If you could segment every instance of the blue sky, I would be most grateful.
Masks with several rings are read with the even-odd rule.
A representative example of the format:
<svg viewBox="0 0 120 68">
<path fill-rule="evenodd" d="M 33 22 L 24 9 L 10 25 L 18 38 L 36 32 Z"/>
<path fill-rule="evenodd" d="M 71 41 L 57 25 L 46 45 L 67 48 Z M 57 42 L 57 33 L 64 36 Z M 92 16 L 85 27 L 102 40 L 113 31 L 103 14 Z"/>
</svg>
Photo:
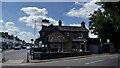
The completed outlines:
<svg viewBox="0 0 120 68">
<path fill-rule="evenodd" d="M 39 25 L 40 21 L 45 18 L 51 21 L 52 24 L 57 25 L 57 21 L 60 20 L 64 21 L 63 22 L 63 25 L 68 26 L 80 26 L 80 23 L 83 21 L 87 22 L 86 23 L 86 27 L 88 27 L 89 18 L 89 14 L 93 12 L 95 10 L 99 8 L 100 7 L 94 4 L 92 4 L 92 2 L 85 3 L 81 2 L 82 3 L 78 2 L 3 2 L 2 5 L 2 20 L 0 22 L 4 22 L 2 23 L 4 28 L 2 29 L 6 31 L 6 32 L 10 32 L 8 33 L 13 34 L 18 36 L 22 39 L 27 40 L 25 41 L 30 42 L 30 37 L 33 38 L 34 38 L 33 31 L 34 33 L 34 21 L 32 20 L 37 20 L 38 22 L 37 21 L 38 26 L 36 26 L 37 28 L 35 29 L 39 31 L 41 29 L 41 25 Z M 36 32 L 36 36 L 38 36 L 38 32 Z M 29 35 L 25 37 L 26 36 L 20 36 L 22 35 Z M 6 26 L 11 26 L 9 27 Z"/>
<path fill-rule="evenodd" d="M 15 23 L 17 25 L 15 26 L 22 27 L 20 26 L 24 27 L 25 26 L 25 29 L 23 30 L 27 30 L 26 26 L 23 24 L 26 24 L 21 22 L 18 20 L 18 19 L 23 16 L 26 15 L 24 12 L 20 11 L 22 9 L 20 8 L 27 7 L 35 7 L 42 8 L 46 8 L 48 12 L 47 16 L 50 17 L 54 18 L 56 20 L 60 20 L 64 21 L 64 24 L 67 25 L 74 23 L 81 23 L 82 20 L 83 22 L 83 20 L 87 22 L 88 22 L 88 19 L 84 19 L 80 18 L 67 16 L 66 14 L 70 9 L 75 7 L 77 9 L 81 7 L 81 5 L 75 5 L 75 3 L 73 2 L 66 2 L 68 3 L 64 2 L 59 3 L 61 2 L 56 3 L 58 2 L 55 3 L 54 1 L 53 3 L 47 2 L 42 2 L 44 3 L 38 2 L 33 2 L 35 3 L 31 2 L 24 2 L 26 3 L 22 2 L 10 2 L 6 3 L 6 1 L 4 4 L 4 1 L 2 5 L 3 9 L 2 7 L 3 13 L 2 11 L 3 15 L 3 20 L 6 21 L 11 21 Z"/>
</svg>

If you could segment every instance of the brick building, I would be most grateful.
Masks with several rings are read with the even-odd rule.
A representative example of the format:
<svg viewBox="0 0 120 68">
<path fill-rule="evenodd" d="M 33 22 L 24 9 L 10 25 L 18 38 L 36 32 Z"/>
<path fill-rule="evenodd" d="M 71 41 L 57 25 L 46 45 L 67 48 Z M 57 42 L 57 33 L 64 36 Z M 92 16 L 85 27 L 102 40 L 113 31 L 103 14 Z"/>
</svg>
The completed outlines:
<svg viewBox="0 0 120 68">
<path fill-rule="evenodd" d="M 42 45 L 40 46 L 45 45 L 43 46 L 47 48 L 47 51 L 52 52 L 50 51 L 63 52 L 68 52 L 75 51 L 79 51 L 79 49 L 82 49 L 83 51 L 87 51 L 88 46 L 87 48 L 88 33 L 89 32 L 86 28 L 85 26 L 85 22 L 83 21 L 81 24 L 81 26 L 62 26 L 62 21 L 58 21 L 59 25 L 57 26 L 52 25 L 52 24 L 48 26 L 44 26 L 43 24 L 42 28 L 43 29 L 39 31 L 40 35 L 40 36 L 39 40 L 42 41 Z M 43 21 L 45 21 L 49 23 L 49 21 L 45 20 Z"/>
</svg>

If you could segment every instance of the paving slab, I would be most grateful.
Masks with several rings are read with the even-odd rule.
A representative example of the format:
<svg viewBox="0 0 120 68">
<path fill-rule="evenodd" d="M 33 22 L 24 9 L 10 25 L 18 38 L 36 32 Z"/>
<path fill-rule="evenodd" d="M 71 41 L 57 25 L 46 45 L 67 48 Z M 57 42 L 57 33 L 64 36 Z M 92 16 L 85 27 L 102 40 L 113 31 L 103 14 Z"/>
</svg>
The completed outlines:
<svg viewBox="0 0 120 68">
<path fill-rule="evenodd" d="M 25 60 L 9 60 L 4 63 L 6 64 L 20 64 Z"/>
</svg>

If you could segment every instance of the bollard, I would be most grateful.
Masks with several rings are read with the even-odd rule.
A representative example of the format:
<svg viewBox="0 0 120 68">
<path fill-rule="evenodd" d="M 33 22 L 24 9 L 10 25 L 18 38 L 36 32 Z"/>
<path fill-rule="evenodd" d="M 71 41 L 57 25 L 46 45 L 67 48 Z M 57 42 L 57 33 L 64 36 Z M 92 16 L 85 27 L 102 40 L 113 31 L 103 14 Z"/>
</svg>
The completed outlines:
<svg viewBox="0 0 120 68">
<path fill-rule="evenodd" d="M 2 62 L 6 61 L 5 60 L 5 58 L 2 58 Z"/>
<path fill-rule="evenodd" d="M 2 50 L 2 62 L 6 61 L 5 60 L 5 50 Z"/>
<path fill-rule="evenodd" d="M 27 62 L 29 62 L 29 53 L 27 53 Z"/>
</svg>

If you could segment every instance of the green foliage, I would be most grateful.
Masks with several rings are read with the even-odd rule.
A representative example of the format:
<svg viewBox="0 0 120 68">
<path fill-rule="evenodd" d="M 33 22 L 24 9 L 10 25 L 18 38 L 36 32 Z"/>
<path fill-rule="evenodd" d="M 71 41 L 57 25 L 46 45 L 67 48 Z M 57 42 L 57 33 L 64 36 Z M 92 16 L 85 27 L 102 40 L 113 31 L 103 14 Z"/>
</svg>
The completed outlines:
<svg viewBox="0 0 120 68">
<path fill-rule="evenodd" d="M 101 3 L 98 3 L 96 4 L 101 5 L 104 10 L 103 13 L 99 8 L 96 12 L 95 10 L 94 13 L 90 15 L 89 21 L 90 20 L 89 24 L 89 28 L 92 32 L 93 33 L 98 35 L 99 37 L 100 38 L 101 38 L 103 42 L 106 42 L 106 39 L 110 39 L 112 43 L 113 41 L 114 44 L 119 43 L 120 43 L 120 39 L 119 41 L 120 37 L 120 2 L 105 2 Z"/>
<path fill-rule="evenodd" d="M 34 42 L 35 44 L 35 45 L 39 46 L 39 38 L 38 38 L 37 39 L 36 38 Z"/>
</svg>

